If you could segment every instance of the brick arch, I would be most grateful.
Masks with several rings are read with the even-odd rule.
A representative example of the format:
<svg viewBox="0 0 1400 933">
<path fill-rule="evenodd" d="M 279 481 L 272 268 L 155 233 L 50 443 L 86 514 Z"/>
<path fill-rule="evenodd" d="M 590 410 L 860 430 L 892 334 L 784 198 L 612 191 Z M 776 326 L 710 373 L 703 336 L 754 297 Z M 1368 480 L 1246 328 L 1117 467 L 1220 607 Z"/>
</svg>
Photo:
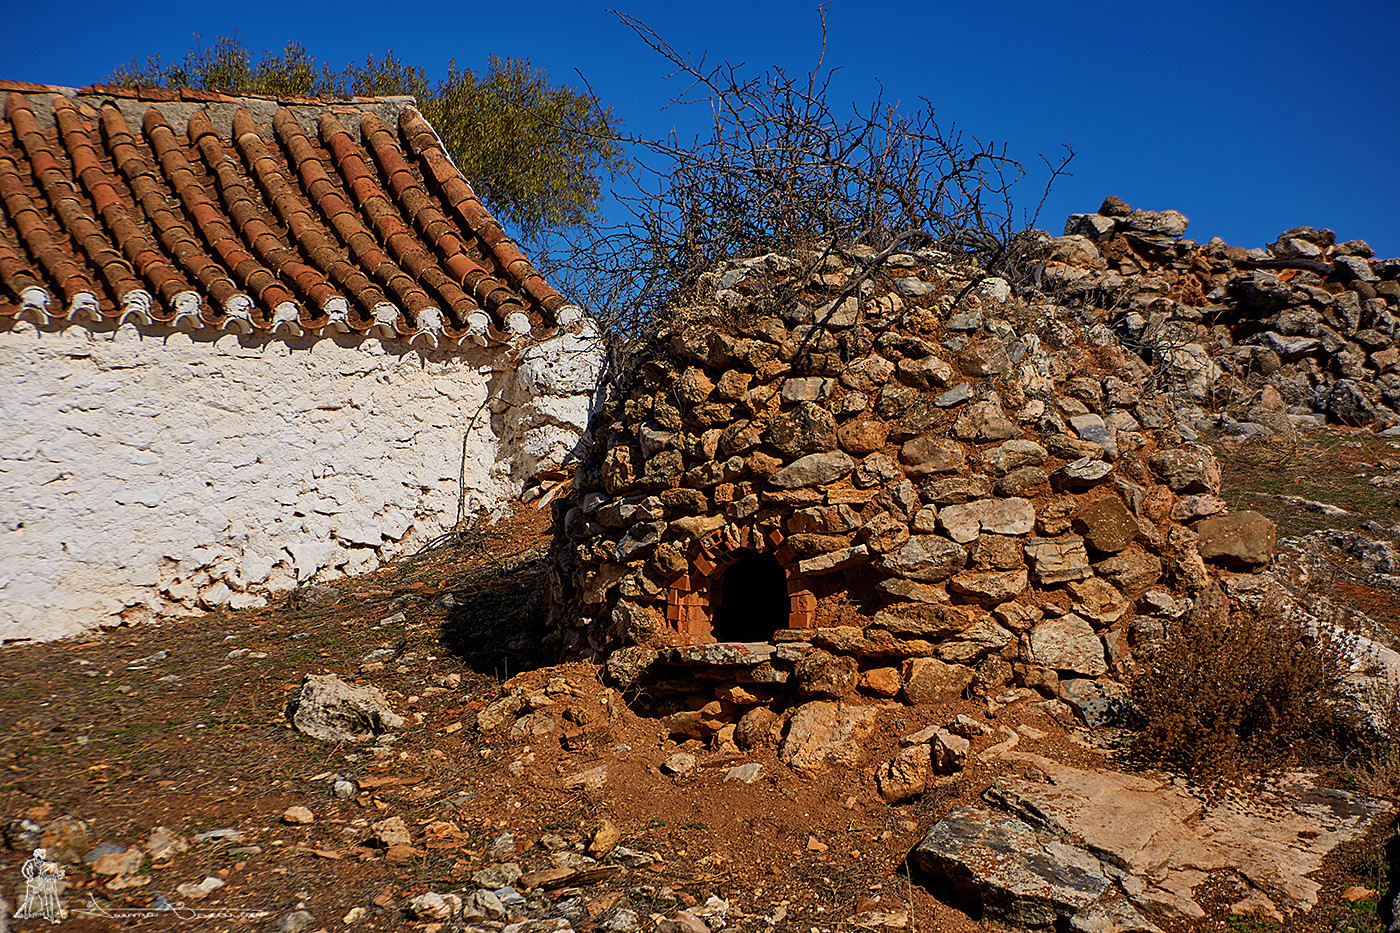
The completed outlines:
<svg viewBox="0 0 1400 933">
<path fill-rule="evenodd" d="M 715 608 L 725 572 L 739 560 L 739 551 L 751 551 L 773 555 L 784 573 L 789 601 L 788 629 L 809 629 L 815 627 L 816 599 L 804 576 L 798 571 L 796 555 L 786 545 L 784 535 L 777 529 L 740 528 L 729 525 L 702 537 L 692 550 L 689 570 L 672 581 L 667 588 L 666 619 L 672 630 L 671 641 L 677 645 L 715 643 L 713 629 Z"/>
</svg>

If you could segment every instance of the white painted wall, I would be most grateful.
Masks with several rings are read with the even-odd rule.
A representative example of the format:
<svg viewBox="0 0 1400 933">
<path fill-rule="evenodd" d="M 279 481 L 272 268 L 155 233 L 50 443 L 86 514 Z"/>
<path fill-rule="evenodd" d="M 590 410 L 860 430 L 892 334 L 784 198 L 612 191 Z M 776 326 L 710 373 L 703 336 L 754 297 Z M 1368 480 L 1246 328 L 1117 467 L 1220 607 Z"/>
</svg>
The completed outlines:
<svg viewBox="0 0 1400 933">
<path fill-rule="evenodd" d="M 565 336 L 526 353 L 536 364 L 523 371 L 501 350 L 468 349 L 425 352 L 369 337 L 247 339 L 234 335 L 131 327 L 95 333 L 77 325 L 53 330 L 22 322 L 0 329 L 0 640 L 63 637 L 96 627 L 223 605 L 261 605 L 266 593 L 348 573 L 361 573 L 421 545 L 455 524 L 461 492 L 469 515 L 504 503 L 535 468 L 562 459 L 584 429 L 600 356 L 596 339 Z"/>
</svg>

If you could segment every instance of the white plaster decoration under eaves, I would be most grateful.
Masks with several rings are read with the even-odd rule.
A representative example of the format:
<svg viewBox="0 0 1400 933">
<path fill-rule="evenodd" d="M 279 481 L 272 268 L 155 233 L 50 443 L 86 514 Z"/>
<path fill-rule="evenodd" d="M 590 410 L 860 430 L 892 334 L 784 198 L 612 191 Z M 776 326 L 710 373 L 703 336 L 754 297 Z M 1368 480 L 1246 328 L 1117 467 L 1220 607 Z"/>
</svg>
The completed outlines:
<svg viewBox="0 0 1400 933">
<path fill-rule="evenodd" d="M 337 332 L 296 337 L 127 325 L 106 331 L 59 323 L 44 327 L 21 321 L 0 326 L 0 607 L 0 640 L 59 638 L 99 627 L 221 606 L 257 607 L 271 592 L 368 570 L 421 546 L 452 526 L 464 495 L 467 515 L 500 508 L 536 470 L 557 464 L 573 450 L 586 426 L 602 353 L 591 327 L 530 348 L 514 363 L 495 350 L 445 343 L 439 350 Z"/>
</svg>

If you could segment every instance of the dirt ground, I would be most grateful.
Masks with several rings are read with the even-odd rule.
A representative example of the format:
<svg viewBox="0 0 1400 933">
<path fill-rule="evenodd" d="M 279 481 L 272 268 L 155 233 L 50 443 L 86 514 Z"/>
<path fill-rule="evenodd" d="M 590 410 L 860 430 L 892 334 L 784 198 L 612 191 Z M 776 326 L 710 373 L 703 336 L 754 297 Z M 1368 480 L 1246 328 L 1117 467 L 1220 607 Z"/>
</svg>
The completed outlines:
<svg viewBox="0 0 1400 933">
<path fill-rule="evenodd" d="M 143 867 L 121 886 L 87 866 L 68 866 L 64 930 L 269 930 L 299 908 L 313 915 L 307 930 L 443 929 L 440 923 L 408 919 L 404 907 L 416 894 L 473 889 L 472 875 L 499 860 L 487 852 L 504 832 L 513 835 L 513 858 L 527 873 L 551 866 L 550 848 L 581 849 L 605 819 L 621 830 L 621 845 L 645 855 L 649 863 L 528 892 L 534 903 L 571 906 L 581 932 L 628 903 L 645 931 L 682 906 L 726 901 L 728 927 L 747 931 L 880 929 L 956 933 L 990 928 L 935 896 L 905 869 L 905 857 L 933 824 L 956 803 L 973 803 L 1004 764 L 975 758 L 1003 734 L 976 740 L 965 772 L 912 805 L 890 807 L 875 794 L 873 768 L 897 752 L 899 737 L 965 713 L 995 727 L 1024 725 L 1045 737 L 1020 747 L 1072 763 L 1108 763 L 1104 743 L 1028 701 L 990 715 L 976 700 L 941 709 L 887 706 L 863 767 L 798 777 L 767 750 L 736 756 L 670 740 L 658 721 L 635 715 L 587 664 L 538 669 L 530 657 L 530 596 L 541 576 L 548 531 L 544 513 L 524 504 L 508 519 L 368 575 L 282 597 L 269 608 L 143 625 L 70 641 L 0 647 L 0 825 L 11 824 L 0 857 L 0 892 L 14 909 L 24 892 L 19 867 L 29 854 L 22 819 L 48 827 L 72 818 L 65 843 L 80 857 L 101 842 L 141 847 L 159 825 L 182 837 L 234 829 Z M 379 686 L 409 723 L 392 743 L 369 747 L 319 743 L 289 727 L 285 706 L 311 672 Z M 1379 833 L 1330 857 L 1318 908 L 1281 926 L 1215 914 L 1195 923 L 1162 924 L 1168 931 L 1380 931 L 1372 900 L 1348 903 L 1341 892 L 1384 882 L 1383 840 Z M 476 715 L 511 679 L 534 686 L 563 682 L 576 704 L 597 704 L 604 728 L 525 737 L 477 730 Z M 371 839 L 370 822 L 401 816 L 411 831 L 411 848 L 388 851 Z M 694 752 L 701 765 L 690 778 L 669 778 L 658 766 L 678 749 Z M 724 780 L 730 765 L 753 761 L 763 766 L 753 784 Z M 224 883 L 202 898 L 177 895 L 178 886 L 213 878 Z M 608 770 L 603 791 L 568 780 L 601 765 Z M 332 791 L 335 776 L 358 780 L 359 794 L 342 800 Z M 282 814 L 295 805 L 312 811 L 312 823 L 288 823 Z M 165 898 L 202 912 L 147 911 Z M 30 919 L 12 922 L 18 930 L 47 928 Z"/>
</svg>

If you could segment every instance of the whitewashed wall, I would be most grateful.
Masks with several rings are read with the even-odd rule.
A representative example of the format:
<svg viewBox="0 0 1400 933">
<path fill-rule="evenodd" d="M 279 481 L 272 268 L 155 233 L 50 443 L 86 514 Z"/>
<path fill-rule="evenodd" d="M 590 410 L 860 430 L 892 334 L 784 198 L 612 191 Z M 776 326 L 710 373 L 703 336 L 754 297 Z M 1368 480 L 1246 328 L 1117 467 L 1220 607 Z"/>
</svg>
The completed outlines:
<svg viewBox="0 0 1400 933">
<path fill-rule="evenodd" d="M 0 640 L 63 637 L 96 627 L 219 606 L 248 607 L 299 583 L 366 571 L 421 545 L 455 524 L 460 492 L 469 515 L 504 503 L 530 471 L 565 457 L 585 427 L 599 356 L 596 340 L 568 336 L 527 352 L 534 364 L 522 367 L 498 350 L 422 351 L 370 338 L 249 339 L 230 334 L 141 331 L 133 326 L 98 334 L 77 326 L 53 330 L 21 322 L 0 331 Z"/>
</svg>

